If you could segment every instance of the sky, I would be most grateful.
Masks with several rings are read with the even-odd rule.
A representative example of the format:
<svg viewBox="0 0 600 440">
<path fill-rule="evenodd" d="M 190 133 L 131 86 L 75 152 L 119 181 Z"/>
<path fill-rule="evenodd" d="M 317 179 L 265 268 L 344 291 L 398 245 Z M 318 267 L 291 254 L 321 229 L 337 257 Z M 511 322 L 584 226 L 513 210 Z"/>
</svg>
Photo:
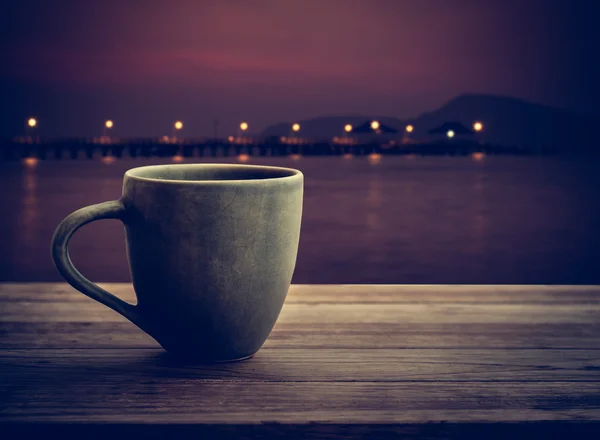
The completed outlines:
<svg viewBox="0 0 600 440">
<path fill-rule="evenodd" d="M 219 135 L 232 134 L 241 121 L 248 121 L 251 132 L 257 132 L 270 124 L 327 115 L 354 114 L 411 117 L 433 110 L 463 92 L 507 95 L 566 109 L 600 119 L 598 84 L 600 73 L 597 51 L 598 35 L 591 2 L 582 0 L 105 0 L 9 0 L 0 5 L 0 137 L 23 134 L 26 118 L 36 116 L 40 136 L 91 136 L 101 134 L 105 119 L 114 120 L 114 136 L 158 136 L 170 133 L 173 121 L 181 119 L 187 136 L 213 135 L 217 119 Z"/>
</svg>

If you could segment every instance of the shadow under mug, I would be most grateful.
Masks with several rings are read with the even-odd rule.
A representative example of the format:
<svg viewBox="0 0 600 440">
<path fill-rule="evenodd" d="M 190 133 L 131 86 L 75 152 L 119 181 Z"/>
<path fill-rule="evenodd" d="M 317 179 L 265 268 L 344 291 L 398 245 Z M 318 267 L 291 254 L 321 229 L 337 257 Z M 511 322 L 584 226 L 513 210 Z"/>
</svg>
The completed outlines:
<svg viewBox="0 0 600 440">
<path fill-rule="evenodd" d="M 148 165 L 125 172 L 122 198 L 79 209 L 64 219 L 55 231 L 51 245 L 53 262 L 64 279 L 76 289 L 121 314 L 158 341 L 167 351 L 183 357 L 207 361 L 230 361 L 251 357 L 264 344 L 278 317 L 289 289 L 296 262 L 301 224 L 303 193 L 303 174 L 297 170 L 277 167 L 223 164 Z M 99 219 L 120 219 L 125 227 L 128 260 L 138 305 L 132 305 L 109 293 L 87 279 L 74 267 L 69 257 L 68 244 L 71 237 L 83 225 Z"/>
</svg>

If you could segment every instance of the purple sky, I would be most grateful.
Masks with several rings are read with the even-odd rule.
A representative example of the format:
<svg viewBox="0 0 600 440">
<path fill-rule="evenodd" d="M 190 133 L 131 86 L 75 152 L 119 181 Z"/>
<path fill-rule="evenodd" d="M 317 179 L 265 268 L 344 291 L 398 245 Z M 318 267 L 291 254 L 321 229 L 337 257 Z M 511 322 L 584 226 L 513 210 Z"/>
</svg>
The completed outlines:
<svg viewBox="0 0 600 440">
<path fill-rule="evenodd" d="M 334 114 L 356 114 L 410 117 L 437 107 L 458 94 L 478 92 L 510 95 L 599 117 L 594 86 L 598 70 L 593 50 L 591 13 L 574 1 L 400 0 L 112 0 L 17 0 L 1 13 L 0 80 L 3 120 L 0 136 L 22 133 L 24 119 L 30 115 L 38 116 L 40 135 L 98 135 L 106 118 L 115 120 L 115 135 L 148 136 L 168 133 L 174 119 L 184 119 L 187 136 L 212 134 L 214 118 L 219 118 L 222 135 L 233 130 L 241 120 L 247 120 L 254 132 L 273 122 Z"/>
</svg>

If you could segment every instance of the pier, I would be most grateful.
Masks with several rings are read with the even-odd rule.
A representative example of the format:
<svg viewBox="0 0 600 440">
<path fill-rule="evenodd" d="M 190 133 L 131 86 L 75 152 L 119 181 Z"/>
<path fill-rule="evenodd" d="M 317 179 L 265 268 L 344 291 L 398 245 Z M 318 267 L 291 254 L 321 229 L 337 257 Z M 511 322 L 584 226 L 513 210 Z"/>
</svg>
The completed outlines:
<svg viewBox="0 0 600 440">
<path fill-rule="evenodd" d="M 522 148 L 506 147 L 468 142 L 444 142 L 424 144 L 405 144 L 393 141 L 382 143 L 346 143 L 330 141 L 305 141 L 287 142 L 266 139 L 248 142 L 232 142 L 225 139 L 211 139 L 207 140 L 167 142 L 153 139 L 135 139 L 123 141 L 96 142 L 78 139 L 50 140 L 29 139 L 24 141 L 8 141 L 0 142 L 0 160 L 9 161 L 29 158 L 61 160 L 90 159 L 109 157 L 117 159 L 125 157 L 166 157 L 178 159 L 198 157 L 238 157 L 242 155 L 249 157 L 288 156 L 292 155 L 309 156 L 366 156 L 374 154 L 383 155 L 436 155 L 463 156 L 475 154 L 496 154 L 529 155 L 535 153 Z M 534 154 L 550 154 L 555 153 L 553 149 L 545 149 Z"/>
</svg>

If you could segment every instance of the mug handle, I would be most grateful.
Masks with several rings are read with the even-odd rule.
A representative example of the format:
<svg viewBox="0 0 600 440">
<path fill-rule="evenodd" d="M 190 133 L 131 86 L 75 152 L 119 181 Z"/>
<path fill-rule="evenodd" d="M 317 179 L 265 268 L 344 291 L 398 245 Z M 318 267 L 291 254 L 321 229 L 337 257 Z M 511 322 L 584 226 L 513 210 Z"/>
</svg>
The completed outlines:
<svg viewBox="0 0 600 440">
<path fill-rule="evenodd" d="M 93 283 L 81 274 L 74 266 L 69 256 L 68 245 L 71 238 L 76 231 L 83 226 L 94 221 L 104 219 L 120 219 L 123 223 L 126 209 L 121 200 L 114 200 L 101 203 L 82 208 L 69 215 L 60 223 L 55 232 L 51 244 L 52 260 L 61 276 L 72 286 L 87 296 L 109 307 L 129 320 L 142 329 L 146 326 L 136 307 L 124 301 Z"/>
</svg>

